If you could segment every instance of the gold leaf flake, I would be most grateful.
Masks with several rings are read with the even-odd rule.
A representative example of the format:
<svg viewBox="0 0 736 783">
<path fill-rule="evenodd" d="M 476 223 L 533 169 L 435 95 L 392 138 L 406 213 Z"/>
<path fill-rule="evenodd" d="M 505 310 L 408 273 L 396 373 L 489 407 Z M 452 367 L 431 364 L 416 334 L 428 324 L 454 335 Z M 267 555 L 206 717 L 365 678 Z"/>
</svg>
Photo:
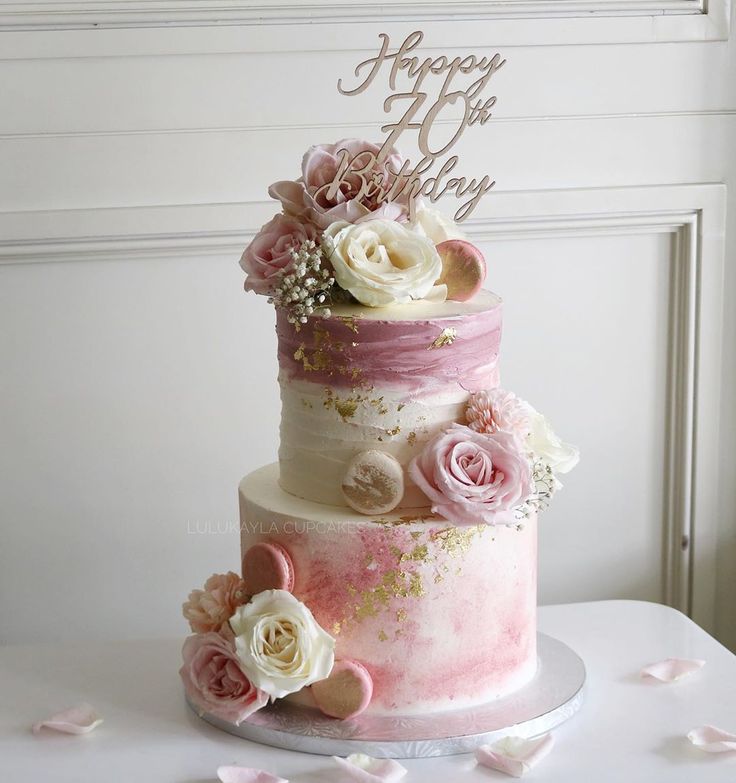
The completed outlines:
<svg viewBox="0 0 736 783">
<path fill-rule="evenodd" d="M 354 416 L 358 406 L 358 401 L 349 397 L 348 399 L 340 400 L 336 399 L 335 408 L 339 415 L 345 420 Z"/>
<path fill-rule="evenodd" d="M 457 339 L 457 330 L 453 327 L 448 327 L 443 329 L 439 336 L 428 346 L 428 350 L 437 349 L 442 347 L 451 345 Z"/>
<path fill-rule="evenodd" d="M 461 529 L 453 527 L 446 528 L 438 531 L 432 534 L 432 540 L 439 543 L 441 550 L 446 552 L 451 557 L 458 557 L 466 553 L 470 547 L 474 538 L 483 533 L 486 528 L 485 524 Z"/>
<path fill-rule="evenodd" d="M 416 573 L 410 573 L 410 579 L 409 594 L 414 597 L 421 597 L 425 595 L 425 592 L 422 583 L 420 574 Z"/>
<path fill-rule="evenodd" d="M 359 329 L 358 330 L 357 317 L 355 316 L 336 316 L 336 319 L 340 321 L 351 331 L 356 334 L 358 333 Z"/>
<path fill-rule="evenodd" d="M 407 437 L 407 441 L 409 446 L 414 446 L 416 442 L 417 435 L 415 431 L 411 431 L 408 435 Z"/>
<path fill-rule="evenodd" d="M 416 562 L 428 562 L 429 557 L 427 544 L 417 544 L 410 553 L 403 553 L 400 558 L 399 562 L 415 561 Z"/>
<path fill-rule="evenodd" d="M 383 629 L 379 631 L 378 636 L 379 641 L 385 641 L 389 638 Z"/>
<path fill-rule="evenodd" d="M 404 554 L 399 547 L 392 544 L 389 548 L 390 553 L 400 562 L 404 556 Z"/>
</svg>

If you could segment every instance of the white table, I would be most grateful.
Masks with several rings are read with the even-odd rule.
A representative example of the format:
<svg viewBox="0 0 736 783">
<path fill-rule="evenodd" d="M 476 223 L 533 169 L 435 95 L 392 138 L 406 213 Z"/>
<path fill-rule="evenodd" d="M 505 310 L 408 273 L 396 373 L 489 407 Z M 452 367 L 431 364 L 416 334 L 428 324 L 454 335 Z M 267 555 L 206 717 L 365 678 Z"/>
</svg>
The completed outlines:
<svg viewBox="0 0 736 783">
<path fill-rule="evenodd" d="M 198 783 L 215 780 L 218 765 L 234 763 L 262 768 L 298 783 L 315 783 L 332 779 L 333 762 L 328 758 L 277 750 L 223 734 L 198 719 L 186 708 L 177 672 L 181 639 L 128 642 L 0 647 L 0 781 L 10 783 L 25 781 L 63 783 L 145 783 L 149 782 Z M 736 657 L 682 614 L 656 604 L 625 600 L 541 608 L 539 629 L 566 642 L 584 658 L 588 669 L 587 698 L 580 713 L 555 731 L 556 743 L 551 755 L 524 779 L 552 783 L 699 783 L 736 781 L 736 754 L 708 755 L 691 746 L 685 736 L 690 729 L 708 722 L 736 732 Z M 408 768 L 407 783 L 473 783 L 512 779 L 476 765 L 471 755 L 401 761 Z M 75 737 L 44 731 L 42 735 L 31 735 L 30 724 L 58 710 L 85 701 L 93 703 L 106 721 L 89 735 Z M 668 686 L 641 681 L 638 672 L 643 665 L 668 657 L 702 658 L 707 661 L 705 668 L 690 678 Z"/>
</svg>

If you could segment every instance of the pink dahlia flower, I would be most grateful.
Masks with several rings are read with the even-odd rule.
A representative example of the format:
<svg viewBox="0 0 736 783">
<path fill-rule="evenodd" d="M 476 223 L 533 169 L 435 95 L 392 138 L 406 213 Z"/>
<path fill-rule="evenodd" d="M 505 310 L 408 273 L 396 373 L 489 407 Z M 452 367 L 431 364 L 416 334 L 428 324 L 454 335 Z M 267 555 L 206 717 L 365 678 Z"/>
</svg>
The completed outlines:
<svg viewBox="0 0 736 783">
<path fill-rule="evenodd" d="M 247 601 L 249 597 L 246 592 L 244 583 L 240 576 L 231 571 L 225 574 L 215 574 L 207 579 L 203 590 L 197 589 L 193 590 L 182 607 L 183 615 L 188 621 L 192 630 L 196 633 L 218 632 L 231 637 L 231 630 L 228 622 L 239 606 Z"/>
<path fill-rule="evenodd" d="M 470 428 L 478 432 L 490 434 L 503 430 L 516 435 L 523 441 L 528 437 L 531 429 L 531 414 L 530 407 L 511 392 L 497 388 L 491 390 L 474 392 L 469 399 L 466 411 L 466 417 Z"/>
</svg>

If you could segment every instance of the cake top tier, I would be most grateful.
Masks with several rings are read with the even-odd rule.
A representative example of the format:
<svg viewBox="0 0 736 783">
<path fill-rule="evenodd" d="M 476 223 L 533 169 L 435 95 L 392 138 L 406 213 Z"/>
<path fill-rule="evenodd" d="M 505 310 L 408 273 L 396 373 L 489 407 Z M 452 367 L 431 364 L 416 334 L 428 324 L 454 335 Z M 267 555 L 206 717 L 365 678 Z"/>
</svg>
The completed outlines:
<svg viewBox="0 0 736 783">
<path fill-rule="evenodd" d="M 362 454 L 393 468 L 404 489 L 395 504 L 403 508 L 426 506 L 428 501 L 405 472 L 411 460 L 419 454 L 430 439 L 455 422 L 465 420 L 464 411 L 471 392 L 492 389 L 498 385 L 498 359 L 501 336 L 502 309 L 499 297 L 484 291 L 471 302 L 422 303 L 368 310 L 370 318 L 353 315 L 357 308 L 341 307 L 326 318 L 311 316 L 305 324 L 292 324 L 280 310 L 277 325 L 282 410 L 279 452 L 282 488 L 300 497 L 334 505 L 344 505 L 344 482 L 357 456 Z"/>
<path fill-rule="evenodd" d="M 257 234 L 241 256 L 246 289 L 265 295 L 276 308 L 282 410 L 280 455 L 280 486 L 292 495 L 320 503 L 350 507 L 364 514 L 427 506 L 457 524 L 514 524 L 541 509 L 560 485 L 556 476 L 574 465 L 578 453 L 555 437 L 543 416 L 524 401 L 498 388 L 498 359 L 501 335 L 502 305 L 497 295 L 482 291 L 487 266 L 482 252 L 464 237 L 457 224 L 407 191 L 402 158 L 396 151 L 357 139 L 346 139 L 333 144 L 312 146 L 303 157 L 300 178 L 273 183 L 268 192 L 282 209 Z"/>
<path fill-rule="evenodd" d="M 291 324 L 284 312 L 279 310 L 277 322 L 279 364 L 286 381 L 301 380 L 341 389 L 348 387 L 403 391 L 421 396 L 440 391 L 472 391 L 495 386 L 498 382 L 496 369 L 501 335 L 502 306 L 499 297 L 484 291 L 471 302 L 423 302 L 375 309 L 341 305 L 327 318 L 310 317 L 306 324 Z"/>
</svg>

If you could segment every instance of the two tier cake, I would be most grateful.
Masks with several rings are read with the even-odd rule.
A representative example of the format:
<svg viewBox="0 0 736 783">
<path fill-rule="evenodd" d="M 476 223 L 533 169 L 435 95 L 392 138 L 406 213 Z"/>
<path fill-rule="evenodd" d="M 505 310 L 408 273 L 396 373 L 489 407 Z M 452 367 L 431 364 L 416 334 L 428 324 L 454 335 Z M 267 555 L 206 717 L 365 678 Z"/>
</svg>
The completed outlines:
<svg viewBox="0 0 736 783">
<path fill-rule="evenodd" d="M 183 605 L 194 634 L 185 643 L 181 673 L 190 701 L 200 710 L 237 725 L 269 703 L 284 699 L 347 721 L 361 714 L 404 715 L 460 709 L 490 702 L 526 685 L 536 672 L 536 519 L 561 485 L 557 476 L 575 465 L 578 451 L 559 440 L 540 413 L 498 384 L 503 305 L 496 295 L 480 289 L 487 273 L 484 258 L 453 223 L 425 204 L 409 204 L 398 188 L 392 201 L 367 198 L 359 180 L 345 176 L 341 188 L 329 190 L 345 149 L 358 161 L 364 151 L 388 182 L 401 168 L 397 152 L 381 159 L 376 145 L 352 139 L 309 149 L 298 181 L 275 183 L 270 190 L 283 210 L 264 226 L 242 255 L 246 289 L 268 296 L 275 306 L 282 410 L 278 462 L 247 475 L 240 484 L 242 574 L 216 574 Z"/>
</svg>

